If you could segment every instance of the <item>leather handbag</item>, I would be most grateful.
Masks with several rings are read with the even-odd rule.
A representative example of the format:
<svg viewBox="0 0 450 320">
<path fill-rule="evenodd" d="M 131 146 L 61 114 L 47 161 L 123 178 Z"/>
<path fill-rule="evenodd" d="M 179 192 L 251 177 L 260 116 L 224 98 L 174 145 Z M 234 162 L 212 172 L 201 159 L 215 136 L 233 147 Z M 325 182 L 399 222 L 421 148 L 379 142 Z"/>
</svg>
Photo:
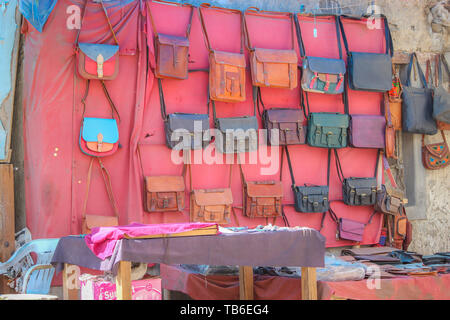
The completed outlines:
<svg viewBox="0 0 450 320">
<path fill-rule="evenodd" d="M 92 229 L 96 227 L 110 227 L 119 225 L 118 219 L 119 215 L 112 188 L 110 176 L 107 170 L 104 166 L 100 158 L 96 157 L 91 157 L 87 177 L 85 198 L 84 199 L 82 211 L 82 233 L 87 234 L 91 233 Z M 93 163 L 96 158 L 100 166 L 101 171 L 108 195 L 109 200 L 114 212 L 114 216 L 109 216 L 86 214 L 88 197 L 90 189 L 91 178 Z"/>
<path fill-rule="evenodd" d="M 357 242 L 361 242 L 363 240 L 364 232 L 366 225 L 370 224 L 376 212 L 377 211 L 373 211 L 367 223 L 364 223 L 350 219 L 346 218 L 338 218 L 334 211 L 330 207 L 329 211 L 330 215 L 337 225 L 336 234 L 336 240 L 348 240 Z"/>
<path fill-rule="evenodd" d="M 402 100 L 403 98 L 402 111 L 402 130 L 405 132 L 433 135 L 437 133 L 437 125 L 432 113 L 433 113 L 433 93 L 432 89 L 428 88 L 426 80 L 415 53 L 411 54 L 410 62 L 408 66 L 406 83 L 403 85 Z M 416 88 L 411 86 L 410 81 L 411 73 L 414 61 L 416 58 L 416 64 L 419 75 L 419 78 L 424 88 Z"/>
<path fill-rule="evenodd" d="M 377 148 L 385 149 L 385 141 L 386 121 L 384 116 L 372 115 L 356 115 L 354 114 L 350 116 L 349 133 L 349 143 L 352 147 L 357 148 Z"/>
<path fill-rule="evenodd" d="M 115 153 L 119 147 L 119 134 L 117 121 L 114 117 L 114 112 L 117 116 L 117 118 L 120 122 L 120 116 L 109 94 L 103 81 L 101 81 L 103 90 L 111 108 L 112 112 L 111 118 L 104 118 L 86 117 L 84 116 L 86 109 L 86 100 L 89 92 L 90 80 L 87 80 L 85 93 L 83 99 L 82 97 L 83 111 L 82 122 L 80 130 L 79 143 L 80 148 L 83 153 L 90 156 L 101 157 L 109 156 Z"/>
<path fill-rule="evenodd" d="M 387 158 L 391 158 L 396 159 L 398 158 L 396 152 L 396 130 L 394 125 L 392 121 L 392 117 L 390 105 L 389 97 L 386 92 L 383 97 L 384 109 L 385 117 L 386 121 L 385 132 L 385 154 Z"/>
<path fill-rule="evenodd" d="M 239 163 L 243 193 L 243 212 L 245 216 L 252 218 L 263 218 L 277 217 L 283 214 L 282 206 L 283 192 L 283 187 L 281 181 L 250 181 L 246 180 L 241 163 Z"/>
<path fill-rule="evenodd" d="M 338 155 L 338 151 L 334 148 L 336 167 L 339 179 L 342 184 L 343 201 L 346 205 L 355 206 L 367 206 L 376 204 L 377 186 L 377 180 L 376 180 L 378 165 L 375 166 L 375 173 L 374 177 L 362 178 L 364 177 L 353 177 L 345 178 L 343 172 L 340 160 Z"/>
<path fill-rule="evenodd" d="M 308 99 L 308 92 L 305 92 L 306 100 L 306 105 L 308 112 L 307 137 L 307 144 L 314 147 L 329 148 L 345 148 L 348 144 L 348 130 L 350 119 L 349 120 L 348 109 L 345 102 L 345 114 L 326 112 L 310 112 L 310 109 Z M 305 109 L 303 94 L 300 93 L 303 109 Z"/>
<path fill-rule="evenodd" d="M 256 107 L 254 103 L 253 116 L 218 118 L 216 113 L 216 109 L 214 100 L 211 100 L 215 128 L 218 130 L 215 134 L 215 145 L 220 153 L 228 154 L 257 151 L 258 145 L 258 121 L 256 117 Z"/>
<path fill-rule="evenodd" d="M 402 209 L 404 201 L 404 192 L 400 189 L 397 186 L 390 170 L 389 164 L 385 156 L 381 152 L 378 157 L 377 166 L 377 191 L 376 202 L 374 206 L 374 209 L 385 214 L 390 215 L 399 215 Z M 389 173 L 388 176 L 391 182 L 391 186 L 389 186 L 382 184 L 384 169 Z"/>
<path fill-rule="evenodd" d="M 337 17 L 335 18 L 337 42 L 337 46 L 339 50 L 339 59 L 335 59 L 320 57 L 307 56 L 301 34 L 300 23 L 299 23 L 297 14 L 295 14 L 294 18 L 297 34 L 297 40 L 300 51 L 300 55 L 302 59 L 302 65 L 301 88 L 305 91 L 330 94 L 341 94 L 344 89 L 344 79 L 346 71 L 346 67 L 345 62 L 342 58 L 342 53 L 340 37 L 339 25 Z"/>
<path fill-rule="evenodd" d="M 190 195 L 190 222 L 204 222 L 222 224 L 230 224 L 230 214 L 234 212 L 232 207 L 233 201 L 232 192 L 230 187 L 231 185 L 231 164 L 230 166 L 230 183 L 228 188 L 208 189 L 192 189 L 192 179 L 191 168 L 189 165 L 190 187 L 191 192 Z"/>
<path fill-rule="evenodd" d="M 199 8 L 199 15 L 205 40 L 209 53 L 209 65 L 210 69 L 209 76 L 209 83 L 210 99 L 213 100 L 227 102 L 241 102 L 246 100 L 246 61 L 244 53 L 244 35 L 242 17 L 241 11 L 221 8 L 217 7 L 212 7 L 208 4 L 202 4 Z M 214 50 L 211 45 L 208 35 L 203 12 L 206 8 L 209 8 L 226 12 L 227 13 L 238 13 L 240 18 L 241 28 L 240 36 L 241 42 L 241 46 L 240 53 L 236 53 Z"/>
<path fill-rule="evenodd" d="M 393 67 L 393 85 L 392 89 L 388 92 L 388 100 L 385 96 L 385 107 L 387 107 L 386 112 L 386 121 L 388 121 L 387 116 L 387 112 L 389 111 L 391 119 L 392 125 L 396 131 L 402 131 L 402 85 L 397 72 Z"/>
<path fill-rule="evenodd" d="M 164 122 L 165 140 L 168 148 L 176 150 L 183 150 L 190 149 L 192 150 L 205 148 L 210 143 L 209 128 L 209 117 L 208 110 L 206 114 L 176 113 L 167 114 L 166 109 L 166 105 L 164 97 L 163 88 L 161 79 L 157 79 L 158 83 L 160 100 L 161 115 Z"/>
<path fill-rule="evenodd" d="M 181 4 L 175 2 L 161 1 L 157 2 L 167 3 L 171 5 L 188 6 L 191 8 L 190 12 L 189 21 L 187 26 L 185 36 L 179 36 L 158 33 L 155 22 L 150 9 L 150 6 L 147 2 L 148 13 L 149 15 L 154 36 L 154 42 L 156 66 L 154 72 L 156 78 L 187 79 L 188 77 L 188 67 L 189 45 L 190 47 L 189 39 L 194 9 L 192 5 L 183 3 Z"/>
<path fill-rule="evenodd" d="M 119 43 L 113 28 L 106 9 L 102 0 L 99 1 L 105 14 L 108 25 L 113 37 L 115 44 L 85 43 L 78 42 L 82 27 L 82 23 L 86 14 L 88 1 L 85 0 L 81 22 L 81 26 L 77 33 L 76 40 L 76 54 L 77 68 L 79 75 L 83 78 L 88 79 L 111 80 L 115 79 L 117 77 L 119 70 Z"/>
<path fill-rule="evenodd" d="M 250 66 L 253 86 L 264 87 L 285 88 L 292 89 L 297 87 L 297 82 L 298 72 L 297 68 L 298 58 L 294 46 L 294 40 L 293 19 L 291 13 L 283 13 L 277 12 L 261 11 L 257 8 L 251 7 L 244 12 L 244 24 L 246 39 L 246 44 L 250 54 Z M 281 50 L 261 48 L 257 48 L 253 47 L 251 41 L 246 19 L 246 15 L 250 14 L 264 16 L 270 15 L 275 17 L 288 16 L 291 23 L 292 39 L 292 48 L 288 50 Z"/>
<path fill-rule="evenodd" d="M 450 92 L 447 91 L 443 85 L 441 61 L 444 66 L 448 76 L 450 76 L 450 71 L 446 60 L 444 54 L 436 55 L 436 60 L 435 65 L 437 73 L 438 78 L 437 80 L 438 82 L 434 89 L 433 96 L 433 118 L 438 121 L 442 122 L 446 124 L 450 124 Z"/>
<path fill-rule="evenodd" d="M 142 155 L 138 144 L 138 155 L 144 180 L 144 210 L 148 212 L 157 212 L 180 211 L 184 210 L 185 206 L 185 177 L 187 164 L 183 165 L 182 175 L 171 175 L 149 176 L 144 174 Z"/>
<path fill-rule="evenodd" d="M 403 206 L 399 214 L 394 216 L 385 216 L 385 221 L 387 226 L 388 234 L 387 241 L 387 245 L 402 250 L 406 251 L 412 239 L 412 228 L 411 224 L 408 219 L 406 214 L 406 210 Z"/>
<path fill-rule="evenodd" d="M 425 144 L 425 135 L 422 135 L 422 161 L 425 168 L 430 170 L 434 170 L 441 169 L 447 167 L 450 163 L 450 151 L 446 139 L 444 132 L 440 130 L 443 140 L 442 142 L 429 144 Z"/>
<path fill-rule="evenodd" d="M 328 211 L 329 207 L 329 187 L 330 167 L 330 163 L 331 149 L 328 149 L 328 156 L 327 179 L 327 186 L 309 186 L 306 184 L 303 186 L 297 186 L 295 182 L 292 166 L 287 146 L 284 146 L 289 167 L 292 183 L 291 187 L 293 191 L 294 195 L 294 207 L 297 212 L 310 213 L 322 213 Z"/>
<path fill-rule="evenodd" d="M 298 108 L 274 108 L 266 109 L 261 96 L 261 89 L 258 87 L 253 87 L 253 95 L 257 97 L 256 103 L 258 107 L 258 111 L 261 117 L 264 129 L 266 129 L 267 135 L 267 145 L 279 145 L 281 146 L 288 145 L 306 144 L 306 136 L 307 128 L 305 114 Z M 263 109 L 263 112 L 260 111 L 260 105 Z"/>
<path fill-rule="evenodd" d="M 347 60 L 349 86 L 352 90 L 382 92 L 386 92 L 392 89 L 392 62 L 391 57 L 393 56 L 394 52 L 391 35 L 386 17 L 382 16 L 384 18 L 385 40 L 385 53 L 381 54 L 379 53 L 357 52 L 350 50 L 345 33 L 344 26 L 342 22 L 342 18 L 351 19 L 360 19 L 344 15 L 339 17 L 339 24 L 341 28 L 344 45 L 346 49 L 348 59 Z"/>
</svg>

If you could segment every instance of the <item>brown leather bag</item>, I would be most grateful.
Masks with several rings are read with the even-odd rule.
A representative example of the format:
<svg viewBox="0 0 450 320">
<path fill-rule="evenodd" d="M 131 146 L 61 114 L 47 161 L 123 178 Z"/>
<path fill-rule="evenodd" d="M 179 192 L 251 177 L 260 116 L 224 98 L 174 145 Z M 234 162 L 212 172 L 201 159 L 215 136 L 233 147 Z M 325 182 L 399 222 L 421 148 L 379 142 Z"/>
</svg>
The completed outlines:
<svg viewBox="0 0 450 320">
<path fill-rule="evenodd" d="M 386 92 L 383 99 L 384 101 L 384 107 L 386 120 L 385 133 L 385 153 L 387 158 L 390 158 L 397 159 L 396 150 L 396 131 L 394 126 L 392 122 L 392 118 L 391 113 L 389 100 L 388 95 Z"/>
<path fill-rule="evenodd" d="M 211 100 L 227 102 L 241 102 L 246 100 L 245 88 L 246 82 L 246 61 L 244 53 L 243 33 L 242 24 L 242 16 L 241 11 L 216 7 L 212 7 L 208 4 L 202 4 L 199 8 L 199 15 L 206 44 L 209 51 L 209 64 L 210 68 L 209 75 L 209 90 Z M 235 53 L 220 51 L 212 49 L 211 43 L 208 35 L 204 17 L 201 9 L 209 8 L 224 11 L 228 13 L 238 13 L 240 18 L 241 26 L 240 38 L 241 40 L 241 46 L 240 53 Z"/>
<path fill-rule="evenodd" d="M 180 4 L 173 2 L 167 2 L 173 5 L 186 6 L 191 7 L 190 17 L 185 36 L 177 36 L 158 33 L 156 27 L 150 8 L 149 3 L 147 5 L 154 36 L 155 57 L 156 61 L 155 77 L 159 78 L 188 79 L 188 65 L 189 43 L 189 37 L 194 9 L 193 5 L 187 4 Z M 158 1 L 163 3 L 168 1 Z"/>
<path fill-rule="evenodd" d="M 297 87 L 298 69 L 298 59 L 297 54 L 294 48 L 294 25 L 292 13 L 285 13 L 262 11 L 253 7 L 249 7 L 244 13 L 244 20 L 243 18 L 247 47 L 250 53 L 250 63 L 253 86 L 263 87 L 286 88 L 293 89 Z M 292 49 L 288 50 L 280 50 L 260 48 L 254 48 L 251 43 L 250 36 L 245 16 L 250 13 L 254 15 L 260 15 L 259 12 L 276 16 L 284 15 L 289 17 L 291 23 L 292 45 Z"/>
<path fill-rule="evenodd" d="M 387 103 L 388 111 L 390 112 L 391 120 L 393 126 L 395 130 L 400 131 L 402 130 L 402 97 L 401 99 L 402 91 L 402 87 L 401 82 L 399 79 L 398 74 L 393 65 L 393 74 L 395 79 L 394 81 L 399 84 L 399 91 L 394 95 L 388 94 L 388 99 Z"/>
<path fill-rule="evenodd" d="M 110 176 L 108 172 L 104 166 L 100 158 L 96 157 L 91 157 L 87 177 L 85 198 L 84 200 L 82 212 L 82 233 L 85 234 L 91 233 L 92 228 L 97 227 L 110 227 L 119 225 L 118 219 L 118 215 L 119 216 L 112 189 L 111 181 Z M 107 190 L 109 199 L 114 211 L 114 216 L 108 216 L 94 215 L 86 214 L 87 203 L 91 180 L 91 176 L 93 164 L 95 158 L 98 160 L 100 167 L 103 179 Z"/>
<path fill-rule="evenodd" d="M 190 222 L 203 222 L 223 224 L 230 224 L 230 215 L 233 211 L 232 205 L 233 201 L 232 192 L 230 186 L 227 188 L 211 189 L 192 189 L 192 178 L 190 165 L 188 164 L 190 180 L 190 188 L 191 192 L 190 197 Z M 231 186 L 231 166 L 230 168 L 230 184 Z"/>
<path fill-rule="evenodd" d="M 184 164 L 182 174 L 178 176 L 163 175 L 159 176 L 146 176 L 144 173 L 143 164 L 141 156 L 140 148 L 138 145 L 138 156 L 140 161 L 141 169 L 144 179 L 144 211 L 152 212 L 182 211 L 185 207 L 185 182 L 186 164 Z"/>
<path fill-rule="evenodd" d="M 283 187 L 281 181 L 247 181 L 244 174 L 241 163 L 239 163 L 243 192 L 243 212 L 245 216 L 252 218 L 259 218 L 263 217 L 265 218 L 281 216 L 282 212 Z"/>
<path fill-rule="evenodd" d="M 407 217 L 406 212 L 404 206 L 399 215 L 395 216 L 386 216 L 386 222 L 388 233 L 387 241 L 387 245 L 401 250 L 407 250 L 409 245 L 412 240 L 412 226 Z"/>
<path fill-rule="evenodd" d="M 435 170 L 447 167 L 450 163 L 450 151 L 446 139 L 444 132 L 440 130 L 443 140 L 442 142 L 429 144 L 425 144 L 425 135 L 422 135 L 422 161 L 425 168 L 431 170 Z"/>
</svg>

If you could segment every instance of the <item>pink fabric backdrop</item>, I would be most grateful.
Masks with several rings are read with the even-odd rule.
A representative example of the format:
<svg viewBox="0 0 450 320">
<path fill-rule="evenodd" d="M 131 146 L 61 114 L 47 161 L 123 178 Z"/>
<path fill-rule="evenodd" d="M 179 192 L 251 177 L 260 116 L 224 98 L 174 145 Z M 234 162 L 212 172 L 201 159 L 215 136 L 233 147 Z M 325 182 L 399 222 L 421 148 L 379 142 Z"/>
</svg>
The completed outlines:
<svg viewBox="0 0 450 320">
<path fill-rule="evenodd" d="M 77 30 L 69 30 L 65 24 L 69 16 L 66 11 L 70 5 L 82 5 L 82 0 L 59 0 L 42 33 L 38 33 L 30 24 L 25 28 L 24 93 L 25 120 L 24 124 L 27 225 L 35 238 L 58 237 L 81 232 L 82 203 L 84 198 L 89 157 L 80 152 L 78 141 L 82 110 L 81 99 L 86 82 L 75 73 L 74 44 Z M 119 1 L 106 5 L 120 44 L 120 69 L 118 79 L 106 83 L 122 119 L 119 125 L 121 149 L 114 155 L 103 160 L 110 173 L 122 224 L 134 222 L 145 223 L 189 222 L 189 205 L 184 212 L 146 213 L 143 209 L 143 179 L 137 155 L 137 144 L 141 142 L 144 171 L 145 175 L 179 174 L 182 166 L 171 163 L 171 150 L 166 147 L 160 110 L 158 90 L 152 71 L 154 64 L 152 33 L 146 9 L 146 1 L 135 1 L 122 6 Z M 190 73 L 187 80 L 163 80 L 164 90 L 168 113 L 175 112 L 205 113 L 208 76 L 205 72 Z M 338 59 L 334 20 L 326 17 L 315 18 L 301 16 L 300 21 L 307 54 Z M 326 149 L 301 146 L 289 147 L 297 185 L 305 183 L 326 184 Z M 290 23 L 285 19 L 267 19 L 256 16 L 248 16 L 248 25 L 253 44 L 261 48 L 290 49 Z M 240 40 L 238 15 L 209 11 L 204 14 L 213 49 L 235 52 L 239 52 Z M 345 20 L 345 29 L 352 51 L 384 52 L 384 29 L 368 29 L 365 22 Z M 150 4 L 159 33 L 184 35 L 190 8 L 155 4 Z M 339 151 L 345 176 L 373 177 L 377 150 L 361 149 L 346 148 Z M 113 43 L 100 4 L 90 3 L 80 38 L 80 42 L 102 42 Z M 228 187 L 229 164 L 203 164 L 192 165 L 193 188 Z M 94 167 L 87 210 L 88 214 L 111 215 L 112 211 L 98 167 Z M 208 67 L 208 56 L 198 16 L 195 11 L 190 36 L 190 69 Z M 380 114 L 381 94 L 350 91 L 350 113 Z M 266 107 L 299 107 L 299 90 L 262 88 L 262 94 Z M 251 115 L 253 111 L 250 74 L 247 70 L 247 101 L 235 104 L 216 103 L 218 117 Z M 96 81 L 92 81 L 88 99 L 86 116 L 107 116 L 110 111 L 100 86 Z M 309 94 L 311 111 L 344 112 L 341 96 Z M 341 203 L 332 203 L 338 216 L 366 222 L 372 211 L 372 207 L 349 207 Z M 296 213 L 292 206 L 286 206 L 286 213 L 291 225 L 319 227 L 322 214 Z M 279 172 L 266 176 L 260 175 L 260 169 L 269 166 L 259 162 L 242 166 L 248 180 L 269 180 L 279 178 Z M 336 225 L 327 214 L 322 234 L 327 237 L 327 247 L 353 244 L 348 241 L 336 241 L 335 236 Z M 376 216 L 366 228 L 363 244 L 376 243 L 380 234 L 381 216 Z M 341 185 L 336 173 L 333 156 L 331 166 L 330 199 L 342 199 Z M 242 202 L 241 184 L 238 167 L 233 165 L 232 186 L 234 204 L 240 206 Z M 285 162 L 283 170 L 284 204 L 293 204 L 289 171 Z M 265 219 L 244 218 L 241 211 L 237 210 L 239 224 L 251 227 L 266 223 Z M 275 224 L 282 226 L 284 221 L 280 217 Z M 313 37 L 313 27 L 317 28 L 317 38 Z M 237 225 L 233 218 L 231 225 Z"/>
</svg>

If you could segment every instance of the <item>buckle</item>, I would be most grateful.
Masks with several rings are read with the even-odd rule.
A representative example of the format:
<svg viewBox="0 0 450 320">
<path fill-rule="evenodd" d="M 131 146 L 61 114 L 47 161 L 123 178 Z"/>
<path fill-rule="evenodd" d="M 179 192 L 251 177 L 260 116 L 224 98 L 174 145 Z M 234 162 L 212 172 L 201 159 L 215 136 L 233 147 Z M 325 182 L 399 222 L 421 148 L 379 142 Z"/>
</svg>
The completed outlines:
<svg viewBox="0 0 450 320">
<path fill-rule="evenodd" d="M 104 58 L 102 54 L 99 54 L 97 57 L 96 62 L 97 60 L 97 74 L 98 78 L 103 78 L 103 68 Z"/>
<path fill-rule="evenodd" d="M 97 150 L 98 152 L 102 152 L 103 140 L 103 136 L 100 132 L 97 136 Z"/>
</svg>

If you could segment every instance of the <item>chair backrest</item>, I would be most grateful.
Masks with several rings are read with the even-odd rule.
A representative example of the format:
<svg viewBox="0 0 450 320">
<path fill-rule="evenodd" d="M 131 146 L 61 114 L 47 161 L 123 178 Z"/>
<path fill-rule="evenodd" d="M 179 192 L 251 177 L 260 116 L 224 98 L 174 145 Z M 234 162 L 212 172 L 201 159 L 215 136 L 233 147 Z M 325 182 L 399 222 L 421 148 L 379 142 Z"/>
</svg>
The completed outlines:
<svg viewBox="0 0 450 320">
<path fill-rule="evenodd" d="M 54 273 L 54 268 L 50 266 L 51 259 L 58 243 L 59 239 L 38 239 L 30 241 L 18 249 L 6 263 L 0 263 L 0 274 L 5 274 L 14 275 L 21 272 L 21 277 L 23 282 L 20 287 L 22 293 L 44 294 L 48 294 Z M 31 264 L 31 258 L 32 254 L 35 261 Z"/>
</svg>

